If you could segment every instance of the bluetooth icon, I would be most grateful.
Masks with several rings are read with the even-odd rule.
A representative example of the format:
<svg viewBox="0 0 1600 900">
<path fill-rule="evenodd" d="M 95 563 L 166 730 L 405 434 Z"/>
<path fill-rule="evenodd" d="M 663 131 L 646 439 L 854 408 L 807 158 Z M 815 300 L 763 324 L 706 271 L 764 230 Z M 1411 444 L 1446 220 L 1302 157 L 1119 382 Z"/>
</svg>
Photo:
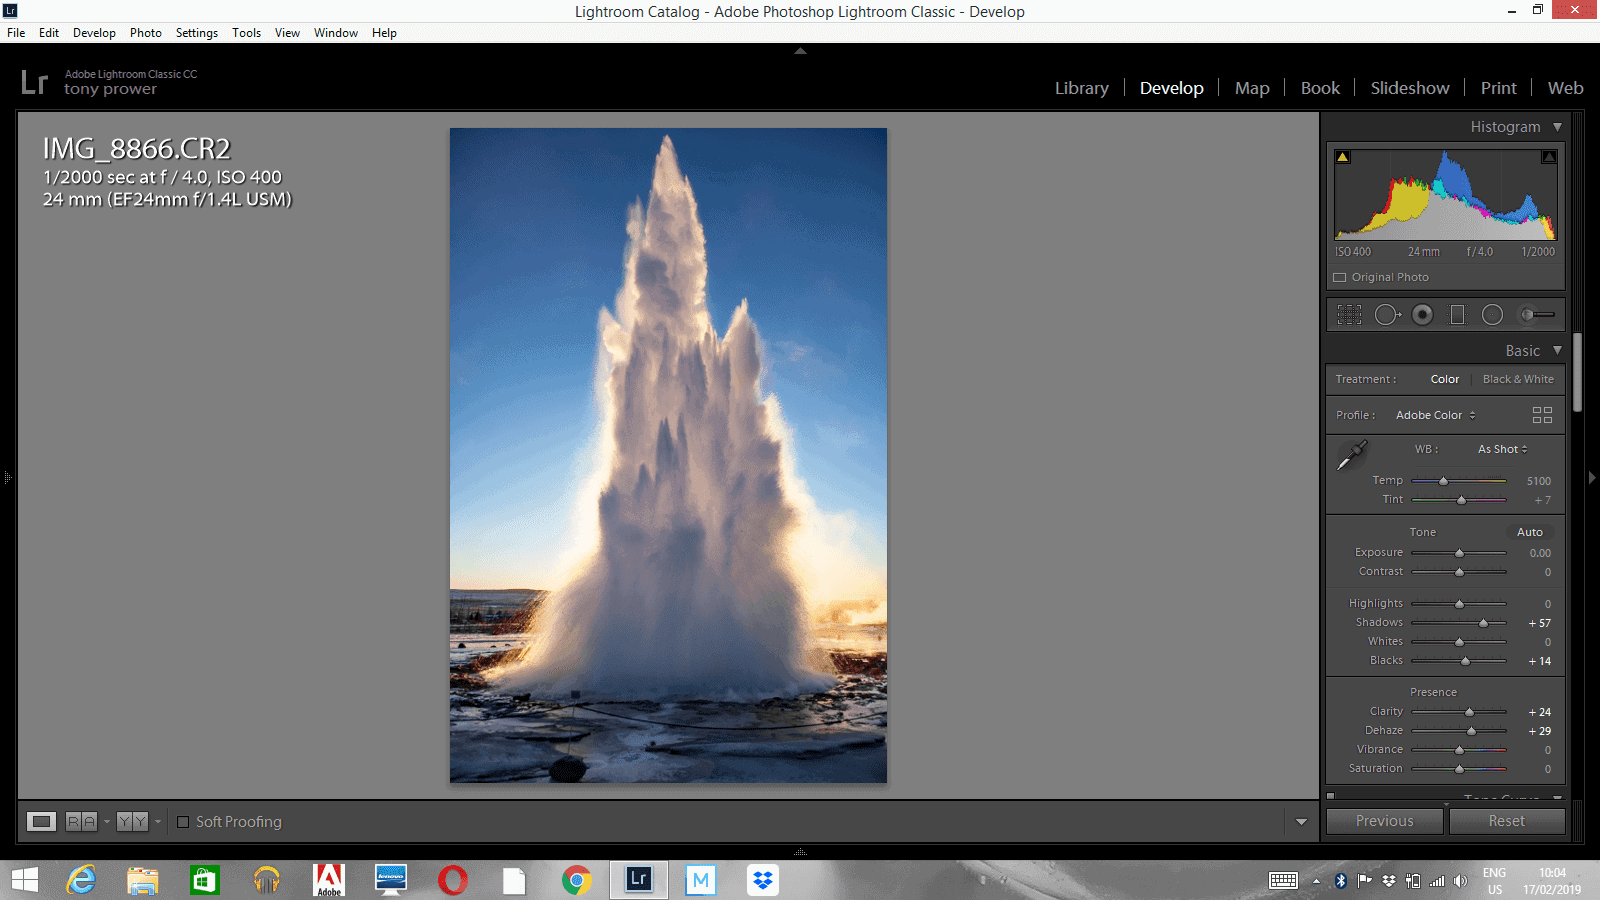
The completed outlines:
<svg viewBox="0 0 1600 900">
<path fill-rule="evenodd" d="M 1340 889 L 1344 889 L 1347 884 L 1347 876 L 1343 873 L 1335 874 L 1334 883 L 1335 888 Z"/>
</svg>

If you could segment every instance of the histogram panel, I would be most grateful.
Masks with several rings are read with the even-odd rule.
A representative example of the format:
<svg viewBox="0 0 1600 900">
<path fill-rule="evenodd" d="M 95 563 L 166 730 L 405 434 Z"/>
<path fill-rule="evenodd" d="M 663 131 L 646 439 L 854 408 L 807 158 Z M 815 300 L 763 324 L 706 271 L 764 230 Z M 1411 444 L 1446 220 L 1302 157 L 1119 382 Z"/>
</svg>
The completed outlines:
<svg viewBox="0 0 1600 900">
<path fill-rule="evenodd" d="M 1334 166 L 1334 208 L 1336 240 L 1387 241 L 1554 241 L 1558 239 L 1557 202 L 1559 175 L 1555 150 L 1511 149 L 1345 150 Z"/>
</svg>

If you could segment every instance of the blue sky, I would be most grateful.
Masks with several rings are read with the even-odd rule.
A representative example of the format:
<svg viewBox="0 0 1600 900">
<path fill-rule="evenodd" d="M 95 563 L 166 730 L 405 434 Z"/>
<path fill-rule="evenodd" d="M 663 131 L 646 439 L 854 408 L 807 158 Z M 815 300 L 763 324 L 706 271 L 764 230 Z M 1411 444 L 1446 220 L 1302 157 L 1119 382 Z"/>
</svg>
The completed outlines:
<svg viewBox="0 0 1600 900">
<path fill-rule="evenodd" d="M 745 297 L 766 347 L 766 389 L 778 397 L 795 434 L 796 467 L 823 512 L 853 512 L 862 529 L 861 550 L 877 565 L 885 562 L 887 521 L 887 136 L 885 130 L 648 130 L 454 129 L 451 161 L 451 586 L 551 588 L 580 480 L 587 475 L 596 414 L 592 389 L 599 310 L 611 306 L 621 282 L 627 206 L 636 198 L 647 200 L 656 153 L 667 134 L 696 195 L 707 243 L 708 306 L 719 335 Z"/>
</svg>

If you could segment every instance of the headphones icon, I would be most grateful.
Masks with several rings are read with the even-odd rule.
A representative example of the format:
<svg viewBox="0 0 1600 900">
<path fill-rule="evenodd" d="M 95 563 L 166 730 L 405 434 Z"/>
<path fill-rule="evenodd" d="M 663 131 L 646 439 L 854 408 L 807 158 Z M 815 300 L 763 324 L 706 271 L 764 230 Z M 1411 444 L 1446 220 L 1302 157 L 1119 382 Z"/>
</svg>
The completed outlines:
<svg viewBox="0 0 1600 900">
<path fill-rule="evenodd" d="M 253 879 L 256 890 L 261 893 L 275 892 L 280 882 L 280 872 L 272 866 L 262 866 L 254 872 Z"/>
</svg>

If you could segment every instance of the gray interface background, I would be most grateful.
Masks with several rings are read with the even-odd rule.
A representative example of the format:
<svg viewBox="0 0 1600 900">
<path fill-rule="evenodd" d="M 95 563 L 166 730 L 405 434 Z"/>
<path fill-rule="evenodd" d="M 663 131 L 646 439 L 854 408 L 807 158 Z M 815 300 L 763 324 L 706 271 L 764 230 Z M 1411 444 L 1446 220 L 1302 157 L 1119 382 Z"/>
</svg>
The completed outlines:
<svg viewBox="0 0 1600 900">
<path fill-rule="evenodd" d="M 20 798 L 481 797 L 1313 798 L 1318 766 L 1318 170 L 1317 117 L 1311 113 L 448 113 L 20 112 L 19 127 L 18 781 Z M 448 587 L 448 168 L 450 127 L 764 127 L 889 128 L 890 645 L 894 678 L 888 785 L 448 785 L 445 594 Z M 297 201 L 291 211 L 42 209 L 44 137 L 230 137 L 238 168 L 280 168 Z"/>
</svg>

